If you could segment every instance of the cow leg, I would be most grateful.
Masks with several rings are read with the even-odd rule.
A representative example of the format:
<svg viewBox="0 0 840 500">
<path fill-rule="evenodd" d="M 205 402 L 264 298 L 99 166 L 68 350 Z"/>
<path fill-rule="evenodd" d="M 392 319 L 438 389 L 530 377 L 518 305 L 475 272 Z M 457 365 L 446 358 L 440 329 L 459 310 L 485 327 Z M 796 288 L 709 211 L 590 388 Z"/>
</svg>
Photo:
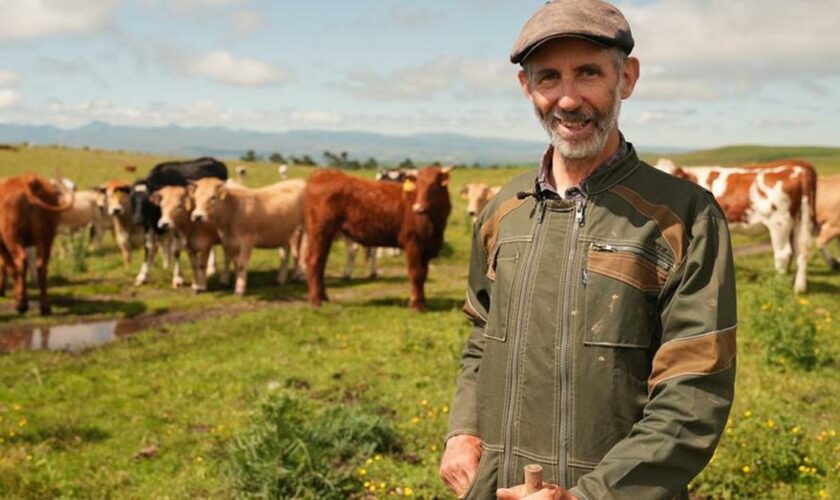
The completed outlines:
<svg viewBox="0 0 840 500">
<path fill-rule="evenodd" d="M 810 252 L 810 246 L 813 235 L 812 220 L 808 209 L 807 198 L 803 199 L 804 210 L 800 214 L 799 225 L 794 228 L 795 250 L 794 254 L 796 258 L 797 269 L 794 284 L 794 293 L 805 293 L 807 286 L 807 262 Z"/>
<path fill-rule="evenodd" d="M 171 241 L 172 251 L 172 262 L 173 270 L 172 287 L 176 289 L 184 285 L 184 280 L 181 269 L 180 260 L 180 254 L 182 246 L 180 237 L 174 236 Z"/>
<path fill-rule="evenodd" d="M 277 283 L 281 285 L 286 284 L 288 277 L 288 267 L 291 255 L 291 250 L 288 244 L 278 248 L 278 253 L 280 260 L 279 268 L 277 278 Z"/>
<path fill-rule="evenodd" d="M 359 245 L 346 236 L 343 236 L 346 249 L 346 262 L 342 276 L 347 280 L 351 279 L 358 250 Z"/>
<path fill-rule="evenodd" d="M 8 248 L 10 258 L 9 267 L 12 273 L 12 280 L 14 284 L 14 296 L 16 303 L 16 308 L 19 313 L 25 313 L 28 309 L 28 303 L 26 285 L 27 264 L 26 249 L 18 245 Z"/>
<path fill-rule="evenodd" d="M 39 305 L 41 315 L 51 315 L 51 309 L 48 298 L 47 289 L 47 282 L 48 266 L 52 242 L 50 241 L 42 241 L 37 248 L 37 259 L 34 267 L 37 267 L 37 282 L 39 289 Z"/>
<path fill-rule="evenodd" d="M 164 270 L 168 269 L 173 264 L 172 261 L 174 251 L 175 239 L 173 236 L 171 231 L 162 234 L 158 240 L 158 244 L 161 248 L 162 254 L 162 264 Z"/>
<path fill-rule="evenodd" d="M 202 250 L 188 249 L 188 254 L 193 274 L 193 278 L 191 288 L 195 294 L 207 290 L 206 282 L 207 278 L 205 272 L 208 253 L 206 250 Z M 212 254 L 212 249 L 210 253 Z"/>
<path fill-rule="evenodd" d="M 428 272 L 428 260 L 423 258 L 421 252 L 420 248 L 414 245 L 408 245 L 405 250 L 408 269 L 408 274 L 410 282 L 410 294 L 409 307 L 417 311 L 423 311 L 425 307 L 424 285 Z"/>
<path fill-rule="evenodd" d="M 206 262 L 206 276 L 208 277 L 214 275 L 216 272 L 216 266 L 215 249 L 211 246 L 208 251 L 202 251 L 202 255 L 207 255 L 203 258 L 203 262 Z"/>
<path fill-rule="evenodd" d="M 817 245 L 820 250 L 820 252 L 830 269 L 837 271 L 840 270 L 840 259 L 835 258 L 831 253 L 829 246 L 830 246 L 831 241 L 837 238 L 838 244 L 840 244 L 840 225 L 835 226 L 832 222 L 825 222 L 822 226 L 817 239 Z"/>
<path fill-rule="evenodd" d="M 368 260 L 369 266 L 369 278 L 372 279 L 376 278 L 378 275 L 378 269 L 377 265 L 379 254 L 381 248 L 371 247 L 366 247 L 366 255 Z"/>
<path fill-rule="evenodd" d="M 337 231 L 334 228 L 322 226 L 317 228 L 314 224 L 307 224 L 309 232 L 308 236 L 307 269 L 308 295 L 311 304 L 319 308 L 323 301 L 329 300 L 325 291 L 324 280 L 324 272 L 332 241 Z"/>
<path fill-rule="evenodd" d="M 292 279 L 295 281 L 299 281 L 303 279 L 306 265 L 305 264 L 305 260 L 307 249 L 307 239 L 306 234 L 302 226 L 294 232 L 290 241 L 291 249 L 291 254 L 294 259 L 294 268 L 292 274 Z"/>
<path fill-rule="evenodd" d="M 13 264 L 13 259 L 2 242 L 2 238 L 0 238 L 0 296 L 5 296 L 8 276 L 10 273 L 14 277 L 14 272 L 12 268 Z"/>
<path fill-rule="evenodd" d="M 791 258 L 793 251 L 791 243 L 793 230 L 792 223 L 779 218 L 775 218 L 768 221 L 766 225 L 770 233 L 771 241 L 774 257 L 776 271 L 781 274 L 786 274 L 789 268 Z"/>
<path fill-rule="evenodd" d="M 134 284 L 136 286 L 140 286 L 147 282 L 150 267 L 154 260 L 156 249 L 157 239 L 154 231 L 150 230 L 145 233 L 144 255 L 144 259 L 139 272 L 135 279 Z"/>
<path fill-rule="evenodd" d="M 236 281 L 234 291 L 234 293 L 241 296 L 244 295 L 247 287 L 247 269 L 251 254 L 251 245 L 244 245 L 239 248 L 238 254 L 234 257 L 234 261 L 236 269 Z"/>
</svg>

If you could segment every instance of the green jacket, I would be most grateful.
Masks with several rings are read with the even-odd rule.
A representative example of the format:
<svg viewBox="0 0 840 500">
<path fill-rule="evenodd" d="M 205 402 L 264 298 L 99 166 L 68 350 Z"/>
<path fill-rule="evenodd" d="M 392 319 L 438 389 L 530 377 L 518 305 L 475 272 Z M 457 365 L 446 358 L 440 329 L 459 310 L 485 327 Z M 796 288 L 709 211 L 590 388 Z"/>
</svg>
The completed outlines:
<svg viewBox="0 0 840 500">
<path fill-rule="evenodd" d="M 531 462 L 543 465 L 545 480 L 567 488 L 580 499 L 625 498 L 630 499 L 687 498 L 686 485 L 708 463 L 724 429 L 733 397 L 735 364 L 736 295 L 730 238 L 724 216 L 710 193 L 689 182 L 669 176 L 640 161 L 631 147 L 627 155 L 607 169 L 599 169 L 586 182 L 586 202 L 516 197 L 521 191 L 533 193 L 535 171 L 521 176 L 506 185 L 479 216 L 474 232 L 467 298 L 464 309 L 474 326 L 461 358 L 461 368 L 451 412 L 448 437 L 467 433 L 481 437 L 483 449 L 478 472 L 466 498 L 494 498 L 496 488 L 523 484 L 523 467 Z"/>
</svg>

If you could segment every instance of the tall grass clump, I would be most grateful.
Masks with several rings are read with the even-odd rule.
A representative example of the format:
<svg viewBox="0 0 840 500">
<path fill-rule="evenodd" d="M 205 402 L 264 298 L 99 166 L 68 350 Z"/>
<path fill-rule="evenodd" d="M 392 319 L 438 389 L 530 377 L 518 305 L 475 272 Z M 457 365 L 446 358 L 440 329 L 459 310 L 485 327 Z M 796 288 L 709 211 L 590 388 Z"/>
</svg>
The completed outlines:
<svg viewBox="0 0 840 500">
<path fill-rule="evenodd" d="M 810 370 L 814 368 L 818 360 L 817 326 L 814 313 L 807 298 L 793 296 L 790 287 L 790 283 L 778 276 L 772 276 L 763 279 L 753 294 L 747 297 L 747 306 L 753 313 L 748 316 L 747 326 L 751 335 L 763 345 L 767 362 L 776 366 Z"/>
<path fill-rule="evenodd" d="M 331 407 L 316 409 L 313 404 L 283 393 L 269 396 L 251 425 L 230 445 L 227 473 L 238 496 L 263 498 L 344 499 L 358 493 L 362 488 L 359 477 L 353 474 L 354 466 L 376 453 L 386 453 L 399 451 L 397 431 L 391 423 L 371 409 L 362 407 Z"/>
</svg>

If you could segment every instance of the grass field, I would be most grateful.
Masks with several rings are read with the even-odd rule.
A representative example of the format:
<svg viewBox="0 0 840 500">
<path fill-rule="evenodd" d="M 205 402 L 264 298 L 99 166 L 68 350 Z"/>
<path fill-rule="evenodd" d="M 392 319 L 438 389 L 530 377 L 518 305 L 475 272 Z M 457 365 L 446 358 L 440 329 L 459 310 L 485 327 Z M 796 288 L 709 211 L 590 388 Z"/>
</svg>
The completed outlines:
<svg viewBox="0 0 840 500">
<path fill-rule="evenodd" d="M 239 451 L 248 448 L 255 426 L 267 418 L 265 411 L 278 396 L 289 397 L 325 412 L 358 407 L 396 431 L 397 446 L 385 449 L 363 448 L 329 464 L 330 474 L 345 474 L 353 497 L 415 496 L 421 498 L 449 498 L 436 475 L 460 351 L 469 329 L 461 311 L 468 258 L 469 224 L 457 191 L 468 181 L 504 182 L 521 169 L 455 170 L 451 187 L 454 207 L 446 233 L 447 246 L 432 266 L 427 287 L 429 310 L 419 315 L 406 309 L 408 290 L 402 257 L 384 257 L 378 279 L 339 279 L 343 248 L 337 244 L 330 260 L 327 285 L 332 301 L 317 311 L 306 305 L 304 284 L 275 285 L 276 253 L 258 250 L 253 257 L 247 295 L 240 299 L 211 279 L 211 292 L 196 296 L 187 289 L 171 290 L 167 273 L 156 267 L 148 285 L 138 289 L 130 286 L 140 258 L 125 270 L 109 236 L 105 249 L 87 257 L 85 270 L 68 257 L 50 265 L 54 316 L 17 315 L 9 298 L 0 299 L 0 342 L 28 342 L 32 327 L 124 318 L 140 321 L 173 318 L 105 346 L 77 353 L 23 350 L 0 357 L 0 496 L 11 498 L 145 498 L 236 497 Z M 737 258 L 740 320 L 737 395 L 729 426 L 712 464 L 692 483 L 697 498 L 840 498 L 840 348 L 840 277 L 815 256 L 810 261 L 809 293 L 797 299 L 791 295 L 792 277 L 773 278 L 769 252 Z M 118 152 L 38 148 L 0 153 L 0 177 L 35 170 L 52 176 L 57 170 L 84 187 L 113 178 L 128 178 L 121 165 L 135 164 L 144 172 L 162 158 Z M 763 148 L 740 148 L 676 157 L 708 164 L 769 159 L 774 154 Z M 783 153 L 813 161 L 821 173 L 840 172 L 840 153 L 803 149 Z M 250 164 L 246 183 L 255 187 L 277 180 L 274 165 Z M 294 167 L 291 176 L 307 176 L 309 169 Z M 300 490 L 302 498 L 330 497 Z M 738 237 L 738 244 L 755 243 L 755 239 Z M 356 276 L 366 275 L 360 261 Z"/>
</svg>

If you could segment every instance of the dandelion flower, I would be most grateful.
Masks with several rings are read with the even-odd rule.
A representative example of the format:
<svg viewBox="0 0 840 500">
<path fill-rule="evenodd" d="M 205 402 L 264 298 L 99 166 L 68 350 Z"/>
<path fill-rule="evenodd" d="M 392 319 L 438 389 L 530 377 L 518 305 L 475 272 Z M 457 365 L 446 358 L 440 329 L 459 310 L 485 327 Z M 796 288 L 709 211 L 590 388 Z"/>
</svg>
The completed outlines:
<svg viewBox="0 0 840 500">
<path fill-rule="evenodd" d="M 411 487 L 406 486 L 403 491 L 404 491 L 404 496 L 413 496 L 413 491 Z"/>
<path fill-rule="evenodd" d="M 775 426 L 775 422 L 771 419 L 768 419 L 766 422 L 766 426 L 769 428 L 773 428 Z"/>
<path fill-rule="evenodd" d="M 743 473 L 748 474 L 751 472 L 751 467 L 746 465 L 742 467 L 742 471 Z"/>
<path fill-rule="evenodd" d="M 747 418 L 752 416 L 752 411 L 750 410 L 746 410 L 744 413 L 744 417 L 748 417 Z"/>
<path fill-rule="evenodd" d="M 804 298 L 800 298 L 799 297 L 798 302 L 800 305 L 809 305 L 810 303 L 810 301 L 808 299 Z"/>
</svg>

